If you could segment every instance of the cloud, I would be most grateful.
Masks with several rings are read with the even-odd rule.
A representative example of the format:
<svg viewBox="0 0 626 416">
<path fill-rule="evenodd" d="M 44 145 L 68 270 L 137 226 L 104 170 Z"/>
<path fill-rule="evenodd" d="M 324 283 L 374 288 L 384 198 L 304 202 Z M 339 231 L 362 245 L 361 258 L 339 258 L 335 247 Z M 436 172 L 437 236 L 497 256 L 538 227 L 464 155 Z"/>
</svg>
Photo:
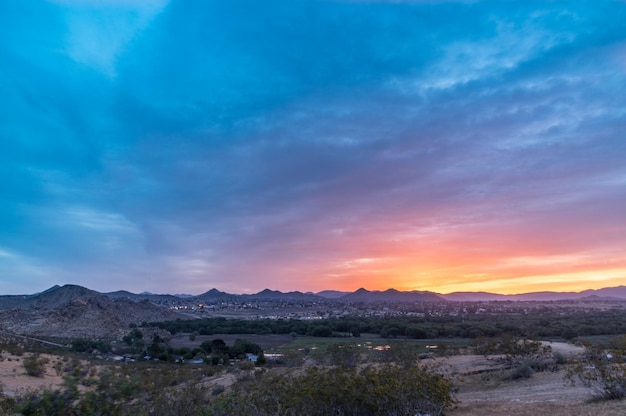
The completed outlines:
<svg viewBox="0 0 626 416">
<path fill-rule="evenodd" d="M 267 287 L 305 290 L 387 285 L 426 289 L 442 281 L 500 287 L 502 279 L 489 265 L 504 265 L 513 285 L 526 280 L 510 259 L 601 259 L 623 246 L 623 163 L 624 87 L 622 7 L 538 2 L 284 2 L 208 1 L 132 3 L 96 0 L 0 4 L 0 22 L 9 34 L 0 43 L 0 58 L 11 64 L 0 69 L 0 172 L 5 179 L 0 184 L 0 248 L 42 268 L 43 280 L 66 279 L 92 286 L 106 280 L 138 291 L 204 291 L 210 286 L 236 292 Z M 20 277 L 26 272 L 12 260 L 5 272 Z M 600 269 L 600 260 L 588 263 Z"/>
<path fill-rule="evenodd" d="M 67 30 L 65 34 L 66 52 L 75 61 L 86 66 L 97 70 L 109 77 L 115 77 L 117 60 L 127 46 L 164 8 L 169 0 L 156 0 L 137 2 L 131 2 L 115 0 L 101 1 L 90 0 L 80 1 L 55 0 L 51 2 L 63 6 Z"/>
</svg>

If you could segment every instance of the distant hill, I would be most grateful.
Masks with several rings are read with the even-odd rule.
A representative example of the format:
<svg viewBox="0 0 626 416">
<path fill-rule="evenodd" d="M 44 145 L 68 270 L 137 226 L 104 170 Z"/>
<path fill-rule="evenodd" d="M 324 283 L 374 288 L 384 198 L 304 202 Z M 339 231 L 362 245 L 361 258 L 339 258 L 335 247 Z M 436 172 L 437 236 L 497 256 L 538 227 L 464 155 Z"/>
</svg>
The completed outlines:
<svg viewBox="0 0 626 416">
<path fill-rule="evenodd" d="M 439 295 L 448 301 L 545 301 L 568 300 L 626 300 L 626 286 L 618 286 L 616 287 L 605 288 L 594 290 L 592 289 L 579 292 L 558 292 L 548 291 L 506 295 L 483 292 L 455 292 L 448 294 Z"/>
<path fill-rule="evenodd" d="M 146 300 L 158 304 L 165 304 L 169 301 L 171 304 L 179 299 L 177 296 L 168 294 L 153 294 L 149 292 L 145 292 L 138 294 L 122 290 L 118 291 L 105 293 L 102 294 L 113 300 L 124 298 L 131 300 L 135 302 Z"/>
<path fill-rule="evenodd" d="M 498 301 L 507 299 L 506 295 L 497 294 L 485 292 L 455 292 L 448 294 L 441 294 L 440 296 L 445 299 L 449 301 L 463 301 L 467 302 L 478 301 Z"/>
<path fill-rule="evenodd" d="M 203 301 L 219 299 L 231 298 L 233 295 L 227 294 L 229 293 L 222 292 L 214 288 L 202 294 L 196 296 L 192 296 L 188 299 L 191 299 L 199 301 Z"/>
<path fill-rule="evenodd" d="M 248 301 L 269 300 L 322 300 L 344 302 L 410 302 L 433 301 L 459 301 L 463 302 L 486 301 L 542 301 L 594 299 L 599 300 L 626 300 L 626 286 L 620 286 L 593 290 L 587 290 L 579 292 L 556 292 L 550 291 L 526 293 L 507 295 L 485 292 L 456 292 L 445 294 L 427 291 L 399 291 L 395 289 L 390 289 L 383 291 L 371 291 L 361 288 L 353 292 L 326 290 L 315 293 L 294 291 L 288 292 L 267 289 L 255 294 L 245 294 L 241 295 L 225 293 L 214 288 L 200 295 L 185 297 L 187 299 L 204 303 L 217 299 L 224 299 Z M 134 294 L 124 291 L 119 291 L 105 294 L 112 298 L 125 297 L 134 301 L 147 300 L 160 304 L 166 303 L 174 298 L 182 299 L 175 295 Z M 0 305 L 18 301 L 19 296 L 0 296 Z"/>
<path fill-rule="evenodd" d="M 591 296 L 608 297 L 622 299 L 626 299 L 626 286 L 622 285 L 622 286 L 613 287 L 594 290 L 586 290 L 579 293 L 580 295 L 585 296 Z"/>
<path fill-rule="evenodd" d="M 56 286 L 38 294 L 16 298 L 0 297 L 0 322 L 5 330 L 16 334 L 69 338 L 85 337 L 90 338 L 100 338 L 105 337 L 116 338 L 127 332 L 129 324 L 140 324 L 144 322 L 176 319 L 184 317 L 171 310 L 157 306 L 146 300 L 136 302 L 126 297 L 112 299 L 105 295 L 77 285 L 66 285 L 62 287 Z"/>
<path fill-rule="evenodd" d="M 254 300 L 282 300 L 287 301 L 308 300 L 323 299 L 313 294 L 307 294 L 302 292 L 296 291 L 288 292 L 284 293 L 276 290 L 265 289 L 257 294 L 252 294 L 240 295 L 243 299 Z"/>
<path fill-rule="evenodd" d="M 440 296 L 432 292 L 413 291 L 403 292 L 393 289 L 389 289 L 385 291 L 369 291 L 363 288 L 361 288 L 354 292 L 344 295 L 339 298 L 341 301 L 352 302 L 426 302 L 441 301 L 445 300 Z"/>
<path fill-rule="evenodd" d="M 332 290 L 325 290 L 320 292 L 314 293 L 318 296 L 329 299 L 336 299 L 341 297 L 350 293 L 351 292 L 347 292 Z"/>
</svg>

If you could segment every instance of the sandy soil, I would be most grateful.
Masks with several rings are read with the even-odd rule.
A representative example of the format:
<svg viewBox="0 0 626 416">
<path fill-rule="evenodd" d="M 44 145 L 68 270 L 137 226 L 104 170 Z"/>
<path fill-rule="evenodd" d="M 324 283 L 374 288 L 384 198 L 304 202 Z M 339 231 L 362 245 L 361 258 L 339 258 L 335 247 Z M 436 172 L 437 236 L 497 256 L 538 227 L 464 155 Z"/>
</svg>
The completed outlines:
<svg viewBox="0 0 626 416">
<path fill-rule="evenodd" d="M 56 388 L 60 387 L 63 381 L 61 376 L 57 374 L 53 365 L 62 358 L 55 355 L 41 354 L 40 357 L 48 359 L 45 374 L 41 377 L 35 377 L 27 375 L 22 360 L 30 355 L 28 352 L 21 356 L 17 356 L 4 352 L 1 354 L 0 367 L 0 385 L 4 394 L 13 396 L 29 390 L 36 390 L 42 388 Z"/>
</svg>

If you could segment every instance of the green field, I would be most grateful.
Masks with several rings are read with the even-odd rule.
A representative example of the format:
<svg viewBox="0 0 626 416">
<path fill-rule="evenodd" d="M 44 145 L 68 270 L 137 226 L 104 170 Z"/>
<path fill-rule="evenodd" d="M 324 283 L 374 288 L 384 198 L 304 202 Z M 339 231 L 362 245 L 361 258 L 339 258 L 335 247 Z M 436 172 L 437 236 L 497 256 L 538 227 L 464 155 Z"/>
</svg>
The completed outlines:
<svg viewBox="0 0 626 416">
<path fill-rule="evenodd" d="M 311 351 L 325 352 L 328 346 L 343 343 L 356 345 L 366 350 L 384 349 L 398 344 L 414 346 L 419 353 L 443 351 L 447 349 L 457 349 L 466 347 L 470 345 L 471 341 L 467 339 L 435 339 L 425 340 L 403 339 L 396 339 L 382 338 L 375 334 L 362 334 L 361 337 L 330 337 L 324 338 L 316 337 L 298 336 L 286 344 L 268 349 L 267 353 L 282 353 L 286 351 L 301 350 L 307 349 Z"/>
</svg>

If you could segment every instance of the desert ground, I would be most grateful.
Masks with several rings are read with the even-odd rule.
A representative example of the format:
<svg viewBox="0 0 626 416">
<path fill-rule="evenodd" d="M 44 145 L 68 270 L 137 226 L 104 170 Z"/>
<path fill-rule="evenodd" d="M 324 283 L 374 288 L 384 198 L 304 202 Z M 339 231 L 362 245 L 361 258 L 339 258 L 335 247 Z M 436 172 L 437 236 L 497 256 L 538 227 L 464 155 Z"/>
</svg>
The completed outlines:
<svg viewBox="0 0 626 416">
<path fill-rule="evenodd" d="M 565 371 L 535 373 L 529 379 L 513 380 L 505 380 L 505 370 L 498 369 L 491 359 L 480 356 L 455 356 L 444 360 L 459 373 L 459 377 L 456 407 L 445 414 L 452 416 L 499 415 L 534 416 L 540 415 L 561 416 L 626 416 L 626 400 L 601 402 L 592 402 L 592 391 L 581 385 L 572 386 L 564 381 Z M 565 343 L 543 343 L 552 347 L 553 351 L 562 353 L 571 357 L 583 352 L 584 348 Z"/>
<path fill-rule="evenodd" d="M 4 352 L 0 361 L 0 386 L 4 394 L 11 396 L 15 396 L 29 391 L 47 388 L 57 388 L 61 386 L 63 381 L 62 376 L 55 368 L 55 364 L 60 363 L 62 359 L 59 355 L 41 354 L 40 357 L 45 358 L 49 361 L 45 366 L 45 373 L 43 377 L 34 377 L 27 374 L 22 361 L 31 354 L 25 353 L 19 356 Z"/>
<path fill-rule="evenodd" d="M 506 415 L 535 416 L 539 415 L 562 416 L 626 416 L 626 400 L 617 401 L 591 402 L 592 393 L 589 389 L 580 385 L 572 386 L 564 381 L 565 371 L 535 373 L 529 379 L 513 380 L 506 380 L 506 370 L 497 358 L 477 355 L 458 355 L 423 361 L 427 364 L 436 367 L 453 377 L 458 388 L 455 407 L 447 412 L 448 416 Z M 45 388 L 60 388 L 63 382 L 60 369 L 67 358 L 55 355 L 45 354 L 40 355 L 48 360 L 43 377 L 34 377 L 27 375 L 23 365 L 24 358 L 28 357 L 29 352 L 19 356 L 3 351 L 0 363 L 0 384 L 5 395 L 14 396 L 30 391 Z M 227 387 L 235 381 L 235 376 L 223 373 L 203 381 L 206 386 L 221 385 Z M 553 350 L 571 356 L 582 353 L 582 348 L 567 343 L 550 343 Z"/>
</svg>

